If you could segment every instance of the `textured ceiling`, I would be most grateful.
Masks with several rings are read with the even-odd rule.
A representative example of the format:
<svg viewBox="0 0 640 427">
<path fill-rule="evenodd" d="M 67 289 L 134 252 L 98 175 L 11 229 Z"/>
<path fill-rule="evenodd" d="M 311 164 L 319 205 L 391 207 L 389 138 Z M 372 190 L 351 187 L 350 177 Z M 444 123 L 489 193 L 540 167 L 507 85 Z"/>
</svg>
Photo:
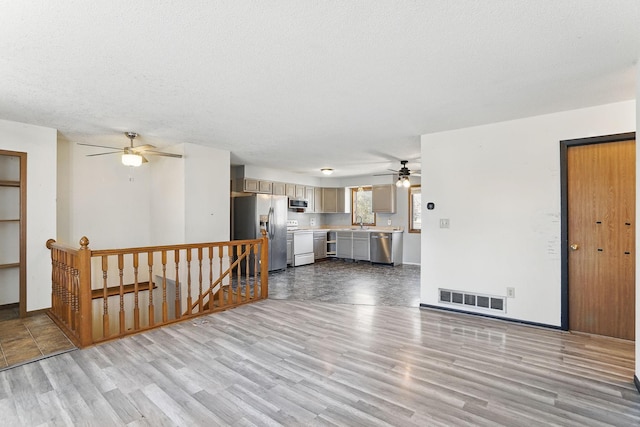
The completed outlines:
<svg viewBox="0 0 640 427">
<path fill-rule="evenodd" d="M 410 169 L 419 169 L 420 134 L 613 102 L 635 98 L 635 66 L 640 53 L 640 0 L 572 0 L 312 1 L 193 1 L 0 1 L 0 118 L 56 128 L 65 140 L 123 147 L 128 141 L 121 132 L 140 132 L 140 141 L 161 147 L 183 142 L 207 145 L 231 151 L 233 164 L 252 164 L 318 176 L 320 167 L 335 167 L 337 176 L 383 172 L 387 168 L 399 168 L 399 159 L 408 159 Z"/>
</svg>

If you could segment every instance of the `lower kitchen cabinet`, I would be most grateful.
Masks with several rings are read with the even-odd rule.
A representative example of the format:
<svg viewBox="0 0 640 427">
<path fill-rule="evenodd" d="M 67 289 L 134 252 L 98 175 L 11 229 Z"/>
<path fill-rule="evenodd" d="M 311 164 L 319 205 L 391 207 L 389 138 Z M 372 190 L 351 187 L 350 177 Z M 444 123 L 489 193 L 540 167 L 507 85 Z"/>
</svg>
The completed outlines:
<svg viewBox="0 0 640 427">
<path fill-rule="evenodd" d="M 352 241 L 352 258 L 355 260 L 359 260 L 370 261 L 370 240 L 368 232 L 359 232 L 355 231 L 357 232 L 353 232 Z"/>
<path fill-rule="evenodd" d="M 293 263 L 293 234 L 291 233 L 287 233 L 287 265 L 292 265 Z"/>
<path fill-rule="evenodd" d="M 334 231 L 331 231 L 327 232 L 327 244 L 326 251 L 327 257 L 336 257 L 337 255 L 337 239 L 336 232 Z"/>
<path fill-rule="evenodd" d="M 321 232 L 314 232 L 314 260 L 317 260 L 327 258 L 327 233 L 323 231 Z"/>
<path fill-rule="evenodd" d="M 352 232 L 342 231 L 337 231 L 337 258 L 346 258 L 353 259 L 352 244 Z"/>
</svg>

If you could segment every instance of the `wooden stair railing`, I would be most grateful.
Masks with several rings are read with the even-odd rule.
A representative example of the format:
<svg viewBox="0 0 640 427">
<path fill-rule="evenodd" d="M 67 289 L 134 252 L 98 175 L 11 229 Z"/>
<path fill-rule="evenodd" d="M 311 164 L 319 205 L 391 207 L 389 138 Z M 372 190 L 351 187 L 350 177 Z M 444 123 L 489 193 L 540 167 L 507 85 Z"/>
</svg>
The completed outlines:
<svg viewBox="0 0 640 427">
<path fill-rule="evenodd" d="M 77 346 L 83 347 L 187 319 L 268 298 L 268 240 L 264 231 L 261 239 L 221 242 L 100 250 L 89 250 L 89 240 L 84 236 L 80 241 L 80 248 L 76 249 L 58 243 L 51 239 L 46 243 L 52 258 L 52 291 L 51 316 Z"/>
</svg>

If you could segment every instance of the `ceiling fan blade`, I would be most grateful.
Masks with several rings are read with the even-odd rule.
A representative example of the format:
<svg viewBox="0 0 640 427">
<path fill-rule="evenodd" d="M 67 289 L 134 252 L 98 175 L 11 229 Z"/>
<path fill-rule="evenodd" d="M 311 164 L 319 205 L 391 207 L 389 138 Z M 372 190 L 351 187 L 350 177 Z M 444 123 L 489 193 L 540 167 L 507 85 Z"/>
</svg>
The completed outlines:
<svg viewBox="0 0 640 427">
<path fill-rule="evenodd" d="M 88 154 L 87 157 L 98 156 L 110 154 L 122 153 L 122 150 L 118 150 L 118 151 L 109 152 L 93 154 Z"/>
<path fill-rule="evenodd" d="M 146 145 L 142 145 L 134 147 L 132 148 L 137 152 L 143 152 L 156 148 L 155 146 L 148 144 L 144 144 Z"/>
<path fill-rule="evenodd" d="M 142 159 L 142 163 L 147 163 L 148 161 L 144 155 L 140 154 L 138 155 L 140 155 Z"/>
<path fill-rule="evenodd" d="M 388 176 L 397 175 L 397 173 L 385 173 L 381 174 L 375 174 L 372 176 Z"/>
<path fill-rule="evenodd" d="M 80 145 L 93 147 L 104 148 L 115 150 L 117 150 L 120 148 L 110 146 L 94 145 L 95 144 L 81 143 L 79 142 L 76 144 Z"/>
<path fill-rule="evenodd" d="M 398 170 L 388 169 L 386 169 L 397 174 L 398 173 L 400 172 Z"/>
<path fill-rule="evenodd" d="M 178 158 L 182 158 L 183 156 L 179 154 L 168 153 L 164 152 L 150 151 L 144 151 L 144 154 L 148 154 L 161 156 Z"/>
</svg>

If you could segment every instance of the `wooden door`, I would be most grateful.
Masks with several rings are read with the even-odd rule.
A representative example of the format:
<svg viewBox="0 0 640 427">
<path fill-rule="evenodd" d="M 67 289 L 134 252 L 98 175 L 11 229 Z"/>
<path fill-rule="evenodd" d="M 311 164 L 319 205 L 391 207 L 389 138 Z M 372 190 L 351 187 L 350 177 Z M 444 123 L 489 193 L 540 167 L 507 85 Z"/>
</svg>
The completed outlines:
<svg viewBox="0 0 640 427">
<path fill-rule="evenodd" d="M 635 334 L 635 140 L 574 146 L 568 148 L 567 157 L 568 239 L 569 246 L 568 265 L 569 329 L 582 332 L 634 340 Z"/>
</svg>

